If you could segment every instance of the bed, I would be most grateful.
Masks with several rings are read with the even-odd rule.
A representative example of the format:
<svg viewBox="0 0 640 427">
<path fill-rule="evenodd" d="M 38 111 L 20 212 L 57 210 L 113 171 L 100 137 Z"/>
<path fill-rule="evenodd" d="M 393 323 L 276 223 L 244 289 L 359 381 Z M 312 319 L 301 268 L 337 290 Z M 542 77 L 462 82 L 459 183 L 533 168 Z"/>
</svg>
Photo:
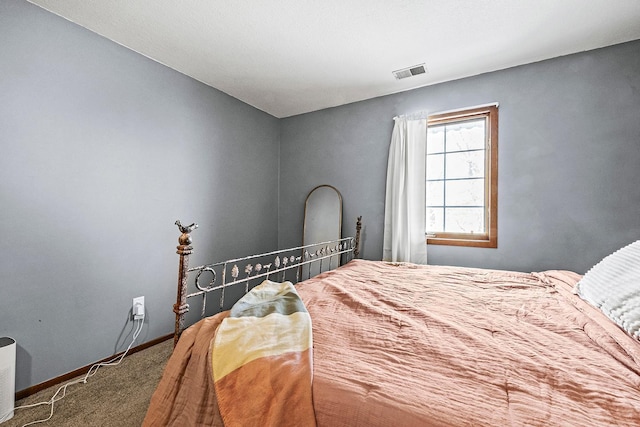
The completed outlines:
<svg viewBox="0 0 640 427">
<path fill-rule="evenodd" d="M 350 259 L 359 239 L 347 239 L 345 250 L 322 245 L 328 257 L 341 257 L 331 270 L 305 280 L 280 280 L 272 275 L 254 278 L 261 283 L 254 287 L 243 281 L 246 293 L 231 309 L 203 318 L 185 330 L 177 318 L 176 336 L 180 337 L 152 400 L 144 424 L 149 426 L 232 425 L 289 426 L 638 426 L 640 422 L 640 289 L 637 271 L 640 267 L 640 240 L 602 260 L 583 276 L 573 272 L 557 270 L 532 273 Z M 284 293 L 302 304 L 274 317 L 302 319 L 272 326 L 235 316 L 260 306 Z M 252 348 L 250 358 L 237 352 L 262 340 L 273 343 L 273 331 L 294 343 L 283 352 Z M 295 248 L 297 262 L 309 261 L 308 249 Z M 179 290 L 175 310 L 177 317 L 186 314 Z M 229 335 L 228 321 L 245 326 Z M 182 235 L 181 247 L 192 243 Z M 255 264 L 251 270 L 246 277 L 256 277 Z M 188 270 L 181 259 L 180 271 Z M 234 377 L 226 372 L 245 372 Z M 179 275 L 179 289 L 185 277 Z"/>
</svg>

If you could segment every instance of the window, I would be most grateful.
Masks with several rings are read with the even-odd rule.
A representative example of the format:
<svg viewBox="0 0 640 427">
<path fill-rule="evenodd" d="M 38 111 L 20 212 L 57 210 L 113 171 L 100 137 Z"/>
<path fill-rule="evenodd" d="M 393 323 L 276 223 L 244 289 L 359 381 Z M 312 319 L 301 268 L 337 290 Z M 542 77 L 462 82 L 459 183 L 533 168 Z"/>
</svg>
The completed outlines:
<svg viewBox="0 0 640 427">
<path fill-rule="evenodd" d="M 497 153 L 498 131 L 498 109 L 496 105 L 459 111 L 429 116 L 428 121 L 426 159 L 426 229 L 427 243 L 432 244 L 497 248 Z"/>
</svg>

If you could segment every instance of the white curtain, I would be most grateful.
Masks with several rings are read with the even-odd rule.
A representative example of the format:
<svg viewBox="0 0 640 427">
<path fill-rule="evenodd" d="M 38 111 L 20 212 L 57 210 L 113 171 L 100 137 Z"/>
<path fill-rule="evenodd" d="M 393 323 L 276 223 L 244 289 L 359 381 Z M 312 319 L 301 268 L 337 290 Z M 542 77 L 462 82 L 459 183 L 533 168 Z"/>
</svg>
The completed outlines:
<svg viewBox="0 0 640 427">
<path fill-rule="evenodd" d="M 423 264 L 427 264 L 427 253 L 425 235 L 425 206 L 426 190 L 425 186 L 427 119 L 423 118 L 414 120 L 406 117 L 396 117 L 391 140 L 387 173 L 384 234 L 383 260 L 395 262 L 411 262 Z"/>
</svg>

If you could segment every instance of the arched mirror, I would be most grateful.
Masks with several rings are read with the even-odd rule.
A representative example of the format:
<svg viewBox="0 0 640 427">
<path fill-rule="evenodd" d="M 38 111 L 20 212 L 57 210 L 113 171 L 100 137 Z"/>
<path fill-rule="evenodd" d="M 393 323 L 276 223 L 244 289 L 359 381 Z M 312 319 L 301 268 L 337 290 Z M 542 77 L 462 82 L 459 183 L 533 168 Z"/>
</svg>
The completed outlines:
<svg viewBox="0 0 640 427">
<path fill-rule="evenodd" d="M 339 191 L 331 185 L 320 185 L 312 190 L 306 198 L 304 214 L 303 239 L 303 245 L 341 239 L 342 219 L 342 197 Z M 321 267 L 320 263 L 314 263 L 310 266 L 303 266 L 302 271 L 301 279 L 311 277 L 336 266 L 340 261 L 338 256 L 330 261 L 324 261 Z M 309 248 L 310 253 L 317 248 Z"/>
</svg>

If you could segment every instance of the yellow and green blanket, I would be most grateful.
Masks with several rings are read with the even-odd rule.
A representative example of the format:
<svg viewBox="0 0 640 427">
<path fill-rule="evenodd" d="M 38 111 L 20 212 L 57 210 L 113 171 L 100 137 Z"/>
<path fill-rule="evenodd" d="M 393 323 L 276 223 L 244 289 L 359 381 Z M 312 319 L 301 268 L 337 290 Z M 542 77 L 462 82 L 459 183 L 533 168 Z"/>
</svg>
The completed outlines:
<svg viewBox="0 0 640 427">
<path fill-rule="evenodd" d="M 310 317 L 292 282 L 278 283 L 266 280 L 261 284 L 255 287 L 234 305 L 229 316 L 222 321 L 215 334 L 210 352 L 212 372 L 220 413 L 226 427 L 237 426 L 316 426 L 312 398 L 312 333 Z"/>
</svg>

